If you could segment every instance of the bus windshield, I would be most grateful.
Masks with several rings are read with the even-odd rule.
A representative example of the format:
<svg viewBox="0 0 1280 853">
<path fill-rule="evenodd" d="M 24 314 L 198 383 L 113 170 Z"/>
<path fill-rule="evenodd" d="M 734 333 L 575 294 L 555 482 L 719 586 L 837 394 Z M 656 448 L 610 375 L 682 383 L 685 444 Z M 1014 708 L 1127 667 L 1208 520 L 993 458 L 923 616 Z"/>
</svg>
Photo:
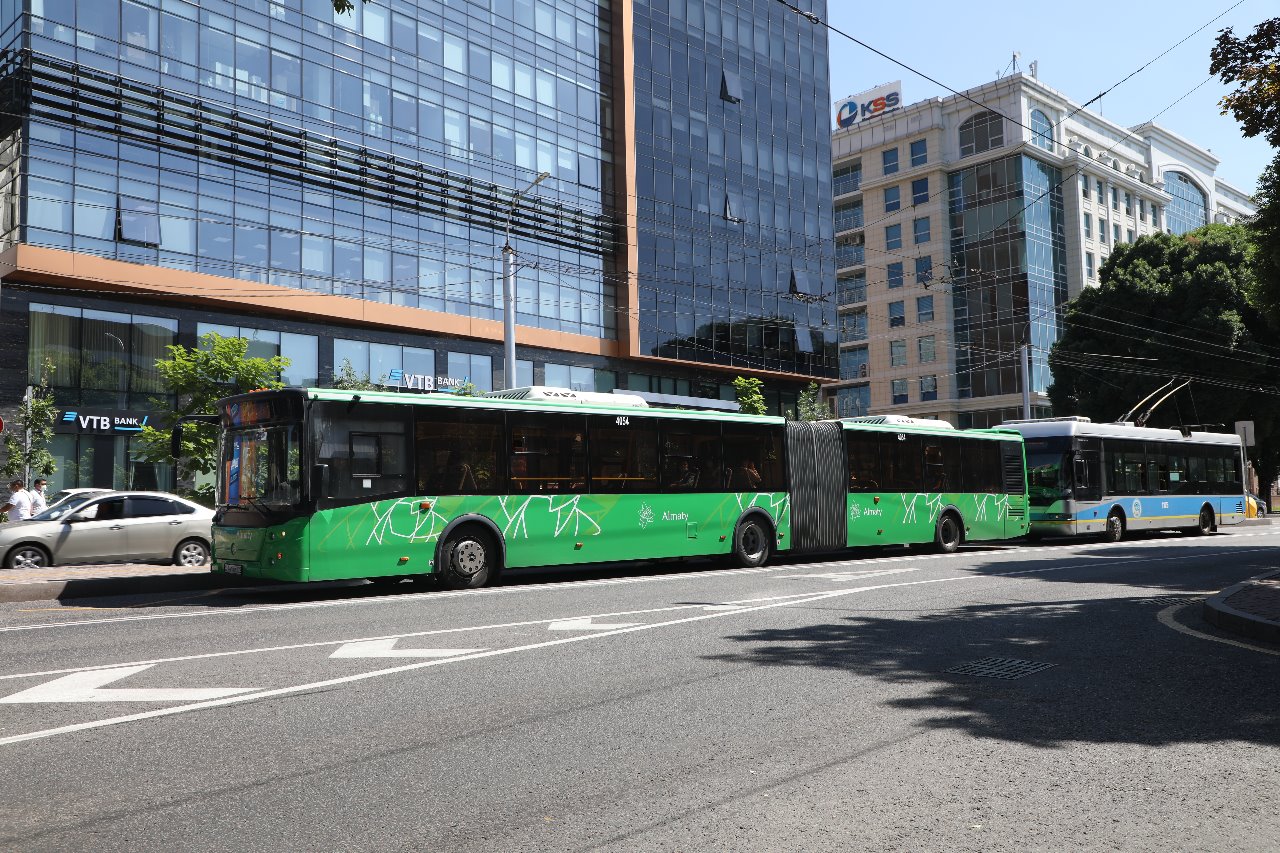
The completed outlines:
<svg viewBox="0 0 1280 853">
<path fill-rule="evenodd" d="M 302 500 L 300 429 L 296 424 L 227 430 L 224 434 L 219 495 L 219 505 L 227 507 L 282 508 L 298 506 Z"/>
<path fill-rule="evenodd" d="M 1025 444 L 1029 503 L 1033 506 L 1046 506 L 1067 497 L 1067 492 L 1071 485 L 1071 472 L 1072 458 L 1070 440 L 1064 436 L 1044 438 L 1027 438 Z"/>
</svg>

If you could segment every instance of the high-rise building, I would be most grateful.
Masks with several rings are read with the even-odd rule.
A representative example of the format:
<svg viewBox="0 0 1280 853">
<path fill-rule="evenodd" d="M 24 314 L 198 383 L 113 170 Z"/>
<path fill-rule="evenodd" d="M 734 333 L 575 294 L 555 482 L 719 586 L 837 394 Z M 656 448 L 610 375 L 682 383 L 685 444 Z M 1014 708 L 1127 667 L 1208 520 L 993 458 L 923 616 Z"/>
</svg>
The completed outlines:
<svg viewBox="0 0 1280 853">
<path fill-rule="evenodd" d="M 14 404 L 50 361 L 58 403 L 78 416 L 59 422 L 54 485 L 173 486 L 172 471 L 136 462 L 130 443 L 133 423 L 171 408 L 154 364 L 172 343 L 193 346 L 208 331 L 249 338 L 251 355 L 286 355 L 285 382 L 326 384 L 344 370 L 407 389 L 543 384 L 674 397 L 731 398 L 736 374 L 761 376 L 772 409 L 783 412 L 810 378 L 835 377 L 834 306 L 819 290 L 832 275 L 821 248 L 831 237 L 825 30 L 769 0 L 386 0 L 335 15 L 331 0 L 0 0 L 4 108 L 0 164 L 0 309 L 9 343 L 1 356 L 0 407 Z M 509 241 L 516 253 L 516 375 L 504 375 L 501 247 Z M 800 4 L 822 14 L 821 0 Z"/>
<path fill-rule="evenodd" d="M 1208 151 L 1152 123 L 1127 129 L 1081 107 L 1029 75 L 1015 74 L 955 95 L 888 110 L 842 110 L 843 123 L 832 135 L 841 375 L 834 392 L 841 415 L 893 413 L 945 419 L 959 426 L 989 426 L 1022 414 L 1020 347 L 1029 342 L 1032 413 L 1047 414 L 1048 352 L 1060 333 L 1061 307 L 1084 287 L 1097 285 L 1098 269 L 1114 246 L 1160 230 L 1178 234 L 1212 222 L 1235 222 L 1255 211 L 1247 195 L 1214 175 L 1219 161 Z M 867 96 L 846 101 L 861 106 Z"/>
</svg>

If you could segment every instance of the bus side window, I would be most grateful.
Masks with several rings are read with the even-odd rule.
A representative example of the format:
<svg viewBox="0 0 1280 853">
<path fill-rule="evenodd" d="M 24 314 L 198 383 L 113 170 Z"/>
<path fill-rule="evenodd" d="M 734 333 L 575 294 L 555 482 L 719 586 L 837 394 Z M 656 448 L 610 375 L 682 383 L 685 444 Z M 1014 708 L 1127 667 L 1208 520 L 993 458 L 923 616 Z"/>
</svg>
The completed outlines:
<svg viewBox="0 0 1280 853">
<path fill-rule="evenodd" d="M 726 424 L 724 430 L 725 465 L 727 470 L 726 490 L 736 492 L 772 492 L 785 490 L 785 479 L 783 468 L 782 429 L 766 425 L 746 425 Z"/>
<path fill-rule="evenodd" d="M 591 492 L 596 493 L 642 493 L 656 491 L 658 466 L 658 437 L 657 426 L 653 419 L 633 416 L 626 419 L 626 425 L 617 423 L 624 419 L 611 416 L 589 416 L 588 421 L 588 440 L 591 477 Z"/>
<path fill-rule="evenodd" d="M 504 490 L 503 454 L 504 434 L 502 413 L 461 409 L 433 409 L 419 412 L 415 430 L 415 445 L 417 461 L 417 490 L 419 494 L 433 496 L 498 494 Z"/>
<path fill-rule="evenodd" d="M 349 412 L 347 404 L 323 403 L 316 407 L 315 423 L 316 463 L 330 465 L 333 505 L 342 506 L 383 497 L 404 495 L 408 487 L 409 465 L 407 431 L 408 408 L 403 406 L 368 407 Z"/>
<path fill-rule="evenodd" d="M 584 415 L 545 414 L 520 412 L 512 414 L 510 421 L 511 446 L 510 461 L 510 492 L 570 493 L 586 491 L 587 450 L 586 445 L 586 424 Z"/>
<path fill-rule="evenodd" d="M 881 487 L 881 457 L 880 434 L 875 431 L 852 429 L 846 431 L 847 452 L 850 472 L 849 491 L 853 493 L 869 493 L 879 491 Z"/>
<path fill-rule="evenodd" d="M 724 491 L 725 476 L 721 448 L 721 431 L 719 423 L 696 421 L 663 421 L 661 427 L 660 488 L 668 493 L 703 493 Z"/>
</svg>

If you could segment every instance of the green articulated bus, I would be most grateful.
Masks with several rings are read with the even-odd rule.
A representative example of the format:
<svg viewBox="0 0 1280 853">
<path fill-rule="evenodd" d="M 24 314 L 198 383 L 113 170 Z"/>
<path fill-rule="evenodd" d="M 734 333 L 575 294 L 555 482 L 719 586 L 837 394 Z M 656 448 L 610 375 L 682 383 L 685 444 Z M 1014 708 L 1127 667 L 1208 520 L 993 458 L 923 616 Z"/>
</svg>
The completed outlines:
<svg viewBox="0 0 1280 853">
<path fill-rule="evenodd" d="M 742 566 L 760 566 L 775 552 L 826 552 L 854 546 L 933 542 L 946 551 L 964 542 L 1025 536 L 1027 498 L 1022 437 L 1016 431 L 943 429 L 937 422 L 879 418 L 795 423 L 778 418 L 648 407 L 639 397 L 536 387 L 477 397 L 292 388 L 249 393 L 219 401 L 221 436 L 217 511 L 213 533 L 213 572 L 289 581 L 430 576 L 449 588 L 479 587 L 493 580 L 501 569 L 732 554 Z"/>
</svg>

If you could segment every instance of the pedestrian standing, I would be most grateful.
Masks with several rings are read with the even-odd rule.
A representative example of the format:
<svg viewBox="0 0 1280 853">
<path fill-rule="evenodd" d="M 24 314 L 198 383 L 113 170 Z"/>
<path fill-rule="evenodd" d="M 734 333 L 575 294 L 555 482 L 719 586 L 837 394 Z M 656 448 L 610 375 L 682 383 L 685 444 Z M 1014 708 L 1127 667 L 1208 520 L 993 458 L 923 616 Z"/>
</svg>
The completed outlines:
<svg viewBox="0 0 1280 853">
<path fill-rule="evenodd" d="M 47 502 L 46 493 L 47 481 L 43 478 L 38 478 L 34 481 L 31 493 L 33 504 L 33 515 L 37 515 L 43 512 L 47 509 Z"/>
<path fill-rule="evenodd" d="M 26 491 L 24 481 L 20 479 L 15 479 L 9 485 L 11 493 L 8 501 L 0 510 L 8 513 L 9 521 L 14 522 L 30 519 L 34 513 L 34 502 L 30 492 Z"/>
</svg>

